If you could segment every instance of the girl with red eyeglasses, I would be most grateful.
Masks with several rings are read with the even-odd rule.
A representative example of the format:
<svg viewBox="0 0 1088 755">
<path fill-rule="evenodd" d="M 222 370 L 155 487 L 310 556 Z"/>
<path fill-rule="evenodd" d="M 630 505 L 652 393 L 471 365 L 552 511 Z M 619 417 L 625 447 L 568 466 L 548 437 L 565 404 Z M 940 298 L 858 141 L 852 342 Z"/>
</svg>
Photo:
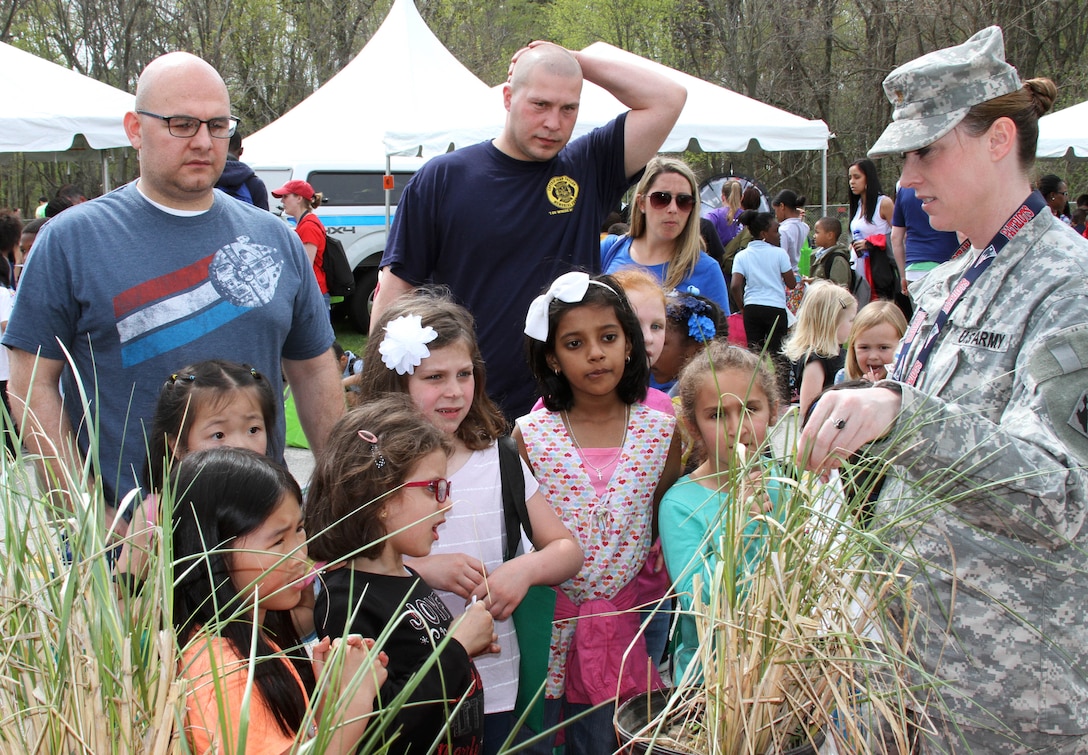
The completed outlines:
<svg viewBox="0 0 1088 755">
<path fill-rule="evenodd" d="M 483 686 L 472 657 L 498 651 L 492 618 L 482 601 L 472 605 L 458 622 L 431 587 L 404 560 L 428 555 L 452 502 L 446 463 L 452 448 L 446 435 L 422 416 L 407 394 L 386 394 L 344 415 L 332 429 L 325 451 L 317 459 L 306 507 L 305 526 L 311 537 L 309 555 L 329 563 L 314 610 L 314 620 L 320 636 L 340 637 L 348 633 L 378 638 L 375 650 L 388 653 L 388 678 L 378 691 L 375 710 L 385 707 L 410 684 L 416 685 L 395 715 L 382 716 L 368 728 L 366 749 L 389 745 L 388 753 L 454 752 L 475 755 L 481 752 L 484 708 Z"/>
<path fill-rule="evenodd" d="M 430 423 L 443 432 L 453 446 L 446 473 L 456 491 L 456 505 L 448 512 L 430 554 L 409 560 L 407 565 L 423 576 L 455 617 L 481 602 L 492 614 L 501 651 L 475 660 L 485 687 L 484 755 L 497 755 L 516 724 L 519 689 L 535 691 L 541 683 L 521 674 L 522 653 L 532 658 L 528 633 L 518 636 L 515 613 L 534 587 L 559 584 L 576 575 L 583 563 L 583 551 L 538 489 L 538 484 L 507 435 L 506 419 L 485 391 L 486 373 L 471 313 L 450 299 L 446 289 L 425 285 L 396 299 L 377 321 L 366 350 L 358 397 L 361 404 L 388 393 L 406 393 Z M 508 503 L 523 511 L 525 519 L 511 522 L 506 517 Z M 525 531 L 525 551 L 517 549 Z M 536 604 L 531 595 L 527 608 Z"/>
</svg>

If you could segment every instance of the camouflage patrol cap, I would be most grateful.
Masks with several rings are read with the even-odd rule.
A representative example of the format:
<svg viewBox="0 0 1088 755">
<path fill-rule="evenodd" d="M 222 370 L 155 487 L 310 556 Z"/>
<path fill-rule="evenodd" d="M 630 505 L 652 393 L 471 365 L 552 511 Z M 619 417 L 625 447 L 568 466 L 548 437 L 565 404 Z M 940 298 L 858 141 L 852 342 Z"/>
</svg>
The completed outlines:
<svg viewBox="0 0 1088 755">
<path fill-rule="evenodd" d="M 949 132 L 962 121 L 972 106 L 1017 91 L 1022 86 L 1016 69 L 1004 60 L 1003 34 L 999 26 L 991 26 L 977 33 L 961 45 L 934 51 L 901 66 L 888 75 L 882 84 L 886 95 L 894 107 L 893 120 L 867 154 L 874 157 L 913 151 L 929 145 Z"/>
</svg>

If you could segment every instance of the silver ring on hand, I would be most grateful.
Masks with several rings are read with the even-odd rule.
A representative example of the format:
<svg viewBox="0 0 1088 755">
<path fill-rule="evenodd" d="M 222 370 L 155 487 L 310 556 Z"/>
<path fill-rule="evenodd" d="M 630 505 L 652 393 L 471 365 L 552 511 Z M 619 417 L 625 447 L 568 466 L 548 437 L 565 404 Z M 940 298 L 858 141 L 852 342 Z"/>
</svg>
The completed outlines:
<svg viewBox="0 0 1088 755">
<path fill-rule="evenodd" d="M 846 419 L 842 418 L 837 418 L 832 421 L 832 425 L 838 430 L 843 430 L 847 424 Z"/>
</svg>

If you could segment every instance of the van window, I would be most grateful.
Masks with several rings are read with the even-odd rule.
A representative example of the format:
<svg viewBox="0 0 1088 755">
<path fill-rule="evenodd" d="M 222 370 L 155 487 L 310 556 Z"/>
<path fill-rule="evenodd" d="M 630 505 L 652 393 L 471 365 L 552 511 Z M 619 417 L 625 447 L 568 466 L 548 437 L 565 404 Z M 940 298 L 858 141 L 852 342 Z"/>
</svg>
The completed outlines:
<svg viewBox="0 0 1088 755">
<path fill-rule="evenodd" d="M 265 184 L 266 188 L 269 192 L 268 197 L 269 206 L 275 213 L 278 204 L 281 200 L 271 196 L 271 192 L 283 185 L 292 178 L 292 171 L 289 169 L 257 169 L 255 172 Z"/>
<path fill-rule="evenodd" d="M 377 206 L 384 207 L 386 201 L 383 186 L 383 173 L 342 171 L 314 171 L 309 174 L 308 181 L 314 189 L 324 195 L 323 207 L 348 206 Z M 394 189 L 391 196 L 391 205 L 397 205 L 405 186 L 414 173 L 406 172 L 394 174 Z"/>
</svg>

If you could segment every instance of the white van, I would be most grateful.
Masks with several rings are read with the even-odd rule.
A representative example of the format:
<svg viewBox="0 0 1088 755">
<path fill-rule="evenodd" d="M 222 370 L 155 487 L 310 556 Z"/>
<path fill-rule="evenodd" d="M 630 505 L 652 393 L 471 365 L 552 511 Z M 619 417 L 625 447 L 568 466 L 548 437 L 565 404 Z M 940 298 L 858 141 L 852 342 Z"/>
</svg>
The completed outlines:
<svg viewBox="0 0 1088 755">
<path fill-rule="evenodd" d="M 369 330 L 370 310 L 378 275 L 378 267 L 384 251 L 387 233 L 386 218 L 386 191 L 383 186 L 386 164 L 345 163 L 339 164 L 276 166 L 252 165 L 270 192 L 293 179 L 303 179 L 324 196 L 324 202 L 315 210 L 329 234 L 337 236 L 342 243 L 355 275 L 355 293 L 344 304 L 354 325 L 364 334 Z M 392 158 L 393 187 L 389 196 L 390 220 L 405 186 L 414 173 L 424 163 L 420 158 Z M 269 205 L 275 213 L 281 206 L 281 200 L 269 196 Z"/>
</svg>

